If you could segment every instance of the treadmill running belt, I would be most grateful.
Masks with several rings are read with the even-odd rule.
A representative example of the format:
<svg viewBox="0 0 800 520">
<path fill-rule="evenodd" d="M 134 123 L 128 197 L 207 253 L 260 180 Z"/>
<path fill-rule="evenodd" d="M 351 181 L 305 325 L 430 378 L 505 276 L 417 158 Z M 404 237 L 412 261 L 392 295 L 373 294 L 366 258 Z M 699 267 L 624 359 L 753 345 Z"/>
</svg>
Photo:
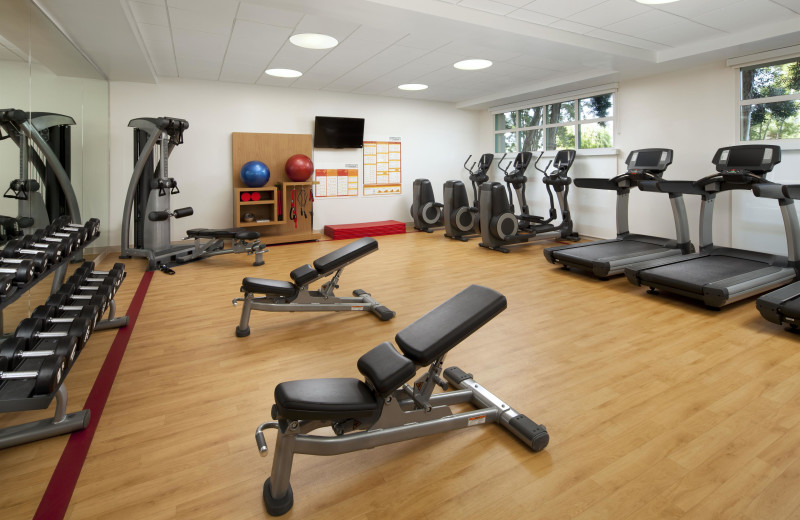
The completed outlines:
<svg viewBox="0 0 800 520">
<path fill-rule="evenodd" d="M 614 242 L 591 244 L 581 247 L 576 247 L 554 252 L 553 256 L 558 259 L 567 259 L 590 266 L 593 263 L 604 259 L 630 255 L 642 251 L 660 249 L 660 246 L 650 243 L 641 242 L 630 240 L 620 240 Z"/>
<path fill-rule="evenodd" d="M 766 263 L 729 256 L 717 255 L 696 258 L 688 261 L 679 262 L 641 271 L 639 275 L 643 285 L 650 283 L 659 284 L 703 295 L 703 286 L 724 279 L 750 272 L 770 265 Z"/>
</svg>

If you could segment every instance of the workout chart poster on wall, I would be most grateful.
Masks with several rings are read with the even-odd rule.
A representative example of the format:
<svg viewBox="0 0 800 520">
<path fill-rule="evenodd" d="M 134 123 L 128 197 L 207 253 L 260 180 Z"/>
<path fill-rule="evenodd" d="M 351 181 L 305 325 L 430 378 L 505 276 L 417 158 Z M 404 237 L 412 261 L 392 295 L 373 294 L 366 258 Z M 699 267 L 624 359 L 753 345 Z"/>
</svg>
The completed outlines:
<svg viewBox="0 0 800 520">
<path fill-rule="evenodd" d="M 388 141 L 364 141 L 363 146 L 363 195 L 395 195 L 401 193 L 401 146 L 400 137 L 389 137 Z"/>
<path fill-rule="evenodd" d="M 319 168 L 315 169 L 315 197 L 343 197 L 358 196 L 358 164 L 345 164 L 340 168 Z"/>
</svg>

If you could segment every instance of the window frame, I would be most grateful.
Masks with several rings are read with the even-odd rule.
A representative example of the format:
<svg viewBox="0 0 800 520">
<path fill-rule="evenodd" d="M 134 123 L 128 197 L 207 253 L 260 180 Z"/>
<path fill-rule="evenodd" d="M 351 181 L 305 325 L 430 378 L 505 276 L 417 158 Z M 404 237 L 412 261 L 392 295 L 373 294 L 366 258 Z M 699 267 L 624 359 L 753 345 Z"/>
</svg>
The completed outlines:
<svg viewBox="0 0 800 520">
<path fill-rule="evenodd" d="M 735 91 L 735 109 L 734 118 L 736 126 L 736 144 L 775 144 L 780 146 L 784 149 L 800 149 L 800 137 L 774 139 L 752 140 L 743 138 L 742 107 L 788 101 L 800 101 L 800 93 L 758 98 L 744 99 L 742 76 L 743 69 L 764 67 L 794 61 L 800 59 L 800 53 L 796 53 L 800 47 L 793 47 L 795 53 L 781 55 L 769 52 L 747 57 L 728 60 L 728 65 L 736 69 L 735 80 L 736 84 Z"/>
<path fill-rule="evenodd" d="M 597 89 L 568 93 L 561 96 L 528 101 L 524 103 L 511 106 L 491 108 L 493 145 L 494 153 L 518 153 L 521 149 L 520 135 L 522 132 L 540 130 L 542 134 L 542 149 L 534 151 L 547 153 L 556 151 L 556 148 L 547 149 L 547 130 L 563 127 L 573 127 L 575 139 L 575 150 L 590 153 L 596 152 L 604 154 L 610 151 L 616 151 L 614 144 L 614 130 L 611 131 L 612 143 L 610 147 L 594 148 L 580 148 L 580 129 L 581 125 L 611 122 L 613 129 L 618 109 L 618 90 L 615 85 Z M 612 115 L 600 118 L 580 119 L 580 100 L 604 95 L 611 95 L 613 100 Z M 575 119 L 571 121 L 552 123 L 548 123 L 547 106 L 561 103 L 559 104 L 573 103 Z M 542 113 L 542 124 L 531 126 L 519 126 L 520 120 L 519 112 L 536 108 L 540 108 Z M 515 112 L 516 127 L 512 128 L 496 129 L 496 117 L 508 112 Z M 517 152 L 497 151 L 498 135 L 502 136 L 502 141 L 505 142 L 505 136 L 510 133 L 514 133 Z"/>
</svg>

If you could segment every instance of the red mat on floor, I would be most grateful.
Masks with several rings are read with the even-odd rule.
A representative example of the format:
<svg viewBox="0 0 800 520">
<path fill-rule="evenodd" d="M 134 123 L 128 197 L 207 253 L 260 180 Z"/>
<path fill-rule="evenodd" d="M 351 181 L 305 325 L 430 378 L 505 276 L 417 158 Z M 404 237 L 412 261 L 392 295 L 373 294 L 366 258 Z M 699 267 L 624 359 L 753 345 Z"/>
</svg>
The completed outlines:
<svg viewBox="0 0 800 520">
<path fill-rule="evenodd" d="M 324 234 L 329 237 L 335 240 L 377 236 L 384 235 L 405 233 L 406 228 L 405 223 L 392 220 L 383 221 L 351 224 L 331 225 L 324 227 Z"/>
</svg>

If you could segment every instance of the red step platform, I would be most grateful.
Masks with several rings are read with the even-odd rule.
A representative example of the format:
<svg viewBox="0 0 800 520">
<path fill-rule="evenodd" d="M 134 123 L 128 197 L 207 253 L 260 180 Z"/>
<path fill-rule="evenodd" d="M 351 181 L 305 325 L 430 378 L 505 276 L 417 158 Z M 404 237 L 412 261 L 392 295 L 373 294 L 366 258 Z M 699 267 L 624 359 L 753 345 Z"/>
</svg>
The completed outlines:
<svg viewBox="0 0 800 520">
<path fill-rule="evenodd" d="M 356 238 L 405 233 L 406 227 L 405 223 L 392 220 L 385 221 L 362 223 L 334 225 L 325 225 L 323 234 L 335 240 Z"/>
</svg>

